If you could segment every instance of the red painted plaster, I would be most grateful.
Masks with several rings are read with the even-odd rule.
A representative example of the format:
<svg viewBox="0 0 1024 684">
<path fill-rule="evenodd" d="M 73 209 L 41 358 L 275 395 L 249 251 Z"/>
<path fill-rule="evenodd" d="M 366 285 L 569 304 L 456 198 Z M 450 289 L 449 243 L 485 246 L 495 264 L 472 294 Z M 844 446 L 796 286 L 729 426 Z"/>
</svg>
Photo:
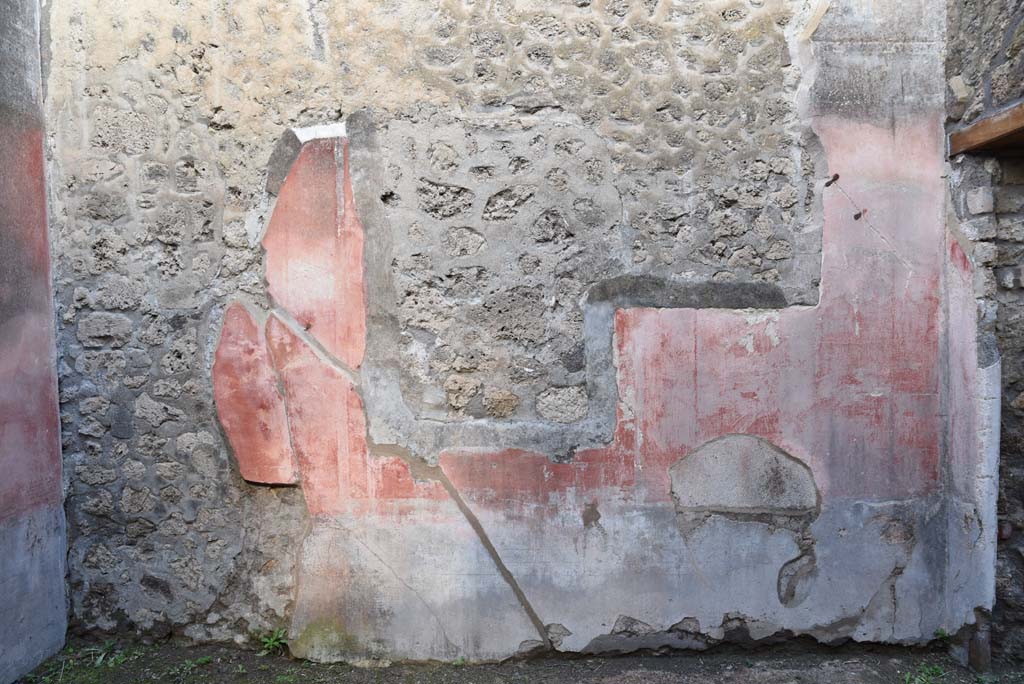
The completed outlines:
<svg viewBox="0 0 1024 684">
<path fill-rule="evenodd" d="M 42 131 L 36 123 L 5 110 L 0 110 L 0 299 L 0 496 L 0 521 L 8 520 L 40 506 L 59 505 L 62 498 L 59 423 L 57 413 L 56 376 L 46 208 L 46 197 Z"/>
<path fill-rule="evenodd" d="M 965 252 L 953 237 L 949 236 L 950 245 L 947 272 L 948 291 L 949 367 L 948 397 L 950 434 L 949 450 L 951 481 L 954 495 L 974 501 L 973 490 L 985 486 L 978 480 L 979 470 L 983 468 L 984 455 L 974 395 L 977 385 L 977 364 L 973 362 L 977 355 L 977 304 L 974 297 L 973 268 Z"/>
<path fill-rule="evenodd" d="M 283 380 L 290 424 L 308 508 L 311 514 L 319 516 L 364 511 L 380 511 L 375 502 L 408 499 L 444 499 L 447 495 L 439 482 L 415 482 L 405 462 L 395 457 L 370 458 L 367 442 L 366 421 L 362 400 L 355 386 L 345 373 L 319 358 L 313 349 L 276 316 L 272 315 L 267 322 L 266 334 L 273 358 Z"/>
<path fill-rule="evenodd" d="M 291 446 L 283 399 L 278 389 L 278 378 L 272 366 L 269 352 L 258 325 L 243 305 L 235 303 L 227 309 L 213 368 L 213 385 L 218 415 L 234 452 L 242 477 L 247 481 L 269 484 L 292 484 L 297 482 L 298 472 Z"/>
<path fill-rule="evenodd" d="M 833 171 L 841 174 L 844 190 L 869 209 L 871 223 L 853 218 L 857 209 L 839 192 L 824 191 L 823 286 L 819 306 L 756 313 L 726 310 L 632 309 L 617 311 L 615 330 L 622 420 L 614 443 L 606 449 L 580 453 L 575 464 L 555 465 L 542 456 L 505 451 L 488 456 L 451 451 L 440 458 L 443 469 L 466 496 L 490 509 L 508 508 L 510 500 L 540 502 L 567 498 L 581 505 L 592 496 L 653 502 L 670 502 L 668 467 L 701 444 L 732 432 L 762 436 L 809 464 L 825 496 L 888 500 L 926 495 L 937 487 L 940 436 L 944 430 L 939 401 L 941 270 L 944 264 L 941 129 L 936 119 L 891 130 L 839 120 L 821 120 L 817 126 Z"/>
<path fill-rule="evenodd" d="M 281 189 L 263 244 L 266 250 L 266 275 L 269 291 L 275 302 L 284 308 L 331 354 L 351 369 L 358 368 L 363 361 L 366 334 L 363 254 L 364 236 L 355 208 L 348 165 L 348 142 L 326 139 L 309 142 L 302 149 Z M 345 163 L 339 178 L 336 145 L 340 146 Z"/>
<path fill-rule="evenodd" d="M 824 496 L 888 500 L 926 495 L 937 487 L 940 437 L 944 428 L 939 399 L 941 280 L 945 262 L 940 122 L 932 118 L 892 129 L 825 118 L 816 124 L 833 172 L 841 174 L 844 193 L 824 188 L 823 285 L 819 305 L 761 312 L 703 309 L 623 309 L 616 312 L 614 332 L 620 402 L 619 421 L 610 447 L 580 452 L 571 464 L 555 464 L 545 455 L 495 447 L 492 453 L 464 452 L 454 443 L 438 460 L 455 487 L 477 504 L 512 515 L 523 506 L 610 500 L 671 504 L 669 467 L 701 444 L 729 433 L 760 435 L 809 464 Z M 339 288 L 334 278 L 362 284 L 361 235 L 345 173 L 345 219 L 334 224 L 337 168 L 333 141 L 307 143 L 284 187 L 266 244 L 274 297 L 331 352 L 353 367 L 365 344 L 365 302 L 353 289 Z M 284 381 L 289 419 L 309 509 L 319 516 L 353 510 L 351 502 L 444 497 L 439 484 L 415 483 L 401 459 L 371 458 L 366 444 L 366 419 L 357 387 L 345 372 L 322 359 L 287 324 L 272 316 L 267 331 L 272 355 Z M 322 273 L 330 287 L 313 288 L 305 281 Z M 868 219 L 853 216 L 866 206 Z"/>
<path fill-rule="evenodd" d="M 416 480 L 404 459 L 371 450 L 358 370 L 367 336 L 361 233 L 345 169 L 340 216 L 335 140 L 307 143 L 286 180 L 266 239 L 268 278 L 274 300 L 291 315 L 271 314 L 264 333 L 271 361 L 250 362 L 277 370 L 300 480 L 314 524 L 304 544 L 293 629 L 298 633 L 321 620 L 344 620 L 347 629 L 377 643 L 424 600 L 403 579 L 418 577 L 424 565 L 439 564 L 431 576 L 451 578 L 458 615 L 469 600 L 475 607 L 464 615 L 484 616 L 479 597 L 494 589 L 494 564 L 474 535 L 474 517 L 534 605 L 551 606 L 577 590 L 633 570 L 587 565 L 587 558 L 601 558 L 607 538 L 675 519 L 670 468 L 703 444 L 732 433 L 762 436 L 809 466 L 825 507 L 841 499 L 889 501 L 927 496 L 938 488 L 941 439 L 952 430 L 952 456 L 969 488 L 978 450 L 972 440 L 974 333 L 969 261 L 945 240 L 941 121 L 937 117 L 887 128 L 833 119 L 815 121 L 832 173 L 840 173 L 842 188 L 822 189 L 824 216 L 822 286 L 819 305 L 771 311 L 629 308 L 615 312 L 613 338 L 618 395 L 617 422 L 608 447 L 579 451 L 569 464 L 497 443 L 490 450 L 446 444 L 437 462 L 462 501 L 453 501 L 433 471 Z M 683 591 L 673 570 L 686 554 L 661 553 L 671 534 L 654 533 L 622 552 L 648 580 L 647 607 L 674 600 Z M 229 310 L 217 362 L 240 364 L 239 377 L 264 373 L 245 369 L 245 353 L 261 345 L 243 308 Z M 225 400 L 217 404 L 232 444 L 249 429 L 225 419 Z M 747 572 L 763 561 L 741 556 L 730 566 Z M 946 344 L 941 335 L 951 320 L 963 329 Z M 946 281 L 954 283 L 955 301 L 947 301 Z M 776 589 L 775 567 L 763 586 Z M 954 405 L 944 417 L 941 393 Z M 444 653 L 440 645 L 421 652 Z"/>
</svg>

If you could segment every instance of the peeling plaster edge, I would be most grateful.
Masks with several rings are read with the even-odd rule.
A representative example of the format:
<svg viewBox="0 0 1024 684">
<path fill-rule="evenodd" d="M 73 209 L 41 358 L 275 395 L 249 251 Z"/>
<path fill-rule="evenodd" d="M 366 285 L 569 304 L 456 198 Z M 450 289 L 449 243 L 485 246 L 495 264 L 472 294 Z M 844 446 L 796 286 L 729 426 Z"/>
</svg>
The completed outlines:
<svg viewBox="0 0 1024 684">
<path fill-rule="evenodd" d="M 305 127 L 290 127 L 283 132 L 277 142 L 266 165 L 265 192 L 276 198 L 305 144 L 316 140 L 343 139 L 348 138 L 347 121 L 342 121 Z"/>
<path fill-rule="evenodd" d="M 928 643 L 929 637 L 901 638 L 896 636 L 891 624 L 888 638 L 856 631 L 863 624 L 876 602 L 891 603 L 891 621 L 897 620 L 899 598 L 897 583 L 908 567 L 897 562 L 881 580 L 875 592 L 865 601 L 864 605 L 846 616 L 802 629 L 795 629 L 771 622 L 762 622 L 750 616 L 736 613 L 723 614 L 720 624 L 701 627 L 694 631 L 679 629 L 688 618 L 684 618 L 667 629 L 651 631 L 645 634 L 635 634 L 611 632 L 596 636 L 581 649 L 557 650 L 562 653 L 623 655 L 643 650 L 669 649 L 682 652 L 705 651 L 732 644 L 753 645 L 768 645 L 799 638 L 809 638 L 822 645 L 833 646 L 849 642 L 856 643 L 918 646 Z M 740 628 L 740 634 L 730 635 L 730 628 Z"/>
<path fill-rule="evenodd" d="M 325 124 L 321 124 L 305 127 L 294 127 L 290 129 L 295 135 L 299 142 L 303 144 L 315 140 L 320 139 L 343 138 L 347 137 L 347 128 L 346 123 L 343 119 L 342 121 Z"/>
<path fill-rule="evenodd" d="M 290 420 L 287 410 L 287 398 L 281 374 L 269 346 L 266 334 L 266 324 L 274 314 L 273 310 L 268 312 L 256 307 L 248 300 L 236 297 L 228 301 L 224 308 L 212 310 L 216 315 L 210 315 L 209 337 L 212 344 L 203 352 L 208 356 L 204 362 L 208 367 L 211 380 L 212 394 L 212 427 L 219 435 L 228 455 L 227 461 L 231 470 L 239 480 L 249 485 L 266 488 L 294 488 L 302 492 L 299 466 L 293 440 Z M 227 310 L 234 306 L 241 306 L 255 326 L 258 337 L 266 351 L 269 369 L 273 377 L 275 390 L 280 398 L 284 417 L 293 476 L 292 482 L 249 479 L 243 475 L 241 461 L 221 418 L 220 407 L 216 394 L 217 374 L 215 370 L 219 362 L 217 355 L 224 334 Z"/>
<path fill-rule="evenodd" d="M 979 368 L 975 384 L 977 401 L 980 462 L 976 474 L 976 499 L 980 508 L 979 512 L 983 529 L 984 558 L 980 570 L 984 573 L 985 591 L 982 602 L 987 610 L 991 610 L 995 602 L 997 527 L 997 504 L 999 492 L 1000 441 L 1001 429 L 1002 363 L 999 357 L 987 367 Z"/>
<path fill-rule="evenodd" d="M 805 27 L 798 38 L 802 41 L 807 41 L 811 40 L 831 6 L 831 0 L 819 0 L 819 1 Z"/>
</svg>

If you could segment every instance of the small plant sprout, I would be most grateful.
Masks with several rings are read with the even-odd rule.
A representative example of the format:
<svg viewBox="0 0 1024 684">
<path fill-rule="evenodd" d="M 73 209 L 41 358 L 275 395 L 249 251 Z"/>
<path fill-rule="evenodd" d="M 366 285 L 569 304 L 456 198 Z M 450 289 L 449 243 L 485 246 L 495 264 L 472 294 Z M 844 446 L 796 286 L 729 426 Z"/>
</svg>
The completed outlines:
<svg viewBox="0 0 1024 684">
<path fill-rule="evenodd" d="M 902 684 L 940 684 L 944 681 L 946 673 L 942 667 L 937 665 L 922 665 L 914 672 L 905 673 Z"/>
<path fill-rule="evenodd" d="M 278 628 L 271 632 L 259 635 L 258 640 L 261 647 L 258 655 L 262 656 L 273 655 L 282 655 L 287 645 L 286 632 L 285 628 Z"/>
</svg>

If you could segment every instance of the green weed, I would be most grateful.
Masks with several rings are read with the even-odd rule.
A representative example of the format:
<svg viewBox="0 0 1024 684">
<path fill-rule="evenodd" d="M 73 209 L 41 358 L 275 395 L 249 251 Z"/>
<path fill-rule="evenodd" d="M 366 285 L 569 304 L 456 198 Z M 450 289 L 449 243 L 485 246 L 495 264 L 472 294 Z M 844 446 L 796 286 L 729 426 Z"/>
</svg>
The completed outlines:
<svg viewBox="0 0 1024 684">
<path fill-rule="evenodd" d="M 903 679 L 902 684 L 940 684 L 944 679 L 946 674 L 942 667 L 937 665 L 920 665 L 916 672 L 909 672 L 905 674 Z"/>
<path fill-rule="evenodd" d="M 282 655 L 287 645 L 286 634 L 286 629 L 280 628 L 270 632 L 256 636 L 261 646 L 258 655 L 262 656 L 271 655 Z"/>
</svg>

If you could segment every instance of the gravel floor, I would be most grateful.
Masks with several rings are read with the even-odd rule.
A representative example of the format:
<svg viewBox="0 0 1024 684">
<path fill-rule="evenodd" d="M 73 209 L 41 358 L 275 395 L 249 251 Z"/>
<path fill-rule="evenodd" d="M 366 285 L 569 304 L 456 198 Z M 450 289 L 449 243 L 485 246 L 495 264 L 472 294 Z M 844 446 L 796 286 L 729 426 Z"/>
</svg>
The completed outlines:
<svg viewBox="0 0 1024 684">
<path fill-rule="evenodd" d="M 769 650 L 734 650 L 700 654 L 643 655 L 593 658 L 548 658 L 479 665 L 439 664 L 406 664 L 375 668 L 357 668 L 341 664 L 317 664 L 293 660 L 281 655 L 259 655 L 255 652 L 217 646 L 146 645 L 130 642 L 77 640 L 21 681 L 25 684 L 143 684 L 149 682 L 183 684 L 251 682 L 258 684 L 304 684 L 308 683 L 373 684 L 592 684 L 855 684 L 1024 684 L 1024 670 L 1005 669 L 982 677 L 961 668 L 940 650 L 910 650 L 857 647 L 830 649 L 797 643 Z"/>
</svg>

